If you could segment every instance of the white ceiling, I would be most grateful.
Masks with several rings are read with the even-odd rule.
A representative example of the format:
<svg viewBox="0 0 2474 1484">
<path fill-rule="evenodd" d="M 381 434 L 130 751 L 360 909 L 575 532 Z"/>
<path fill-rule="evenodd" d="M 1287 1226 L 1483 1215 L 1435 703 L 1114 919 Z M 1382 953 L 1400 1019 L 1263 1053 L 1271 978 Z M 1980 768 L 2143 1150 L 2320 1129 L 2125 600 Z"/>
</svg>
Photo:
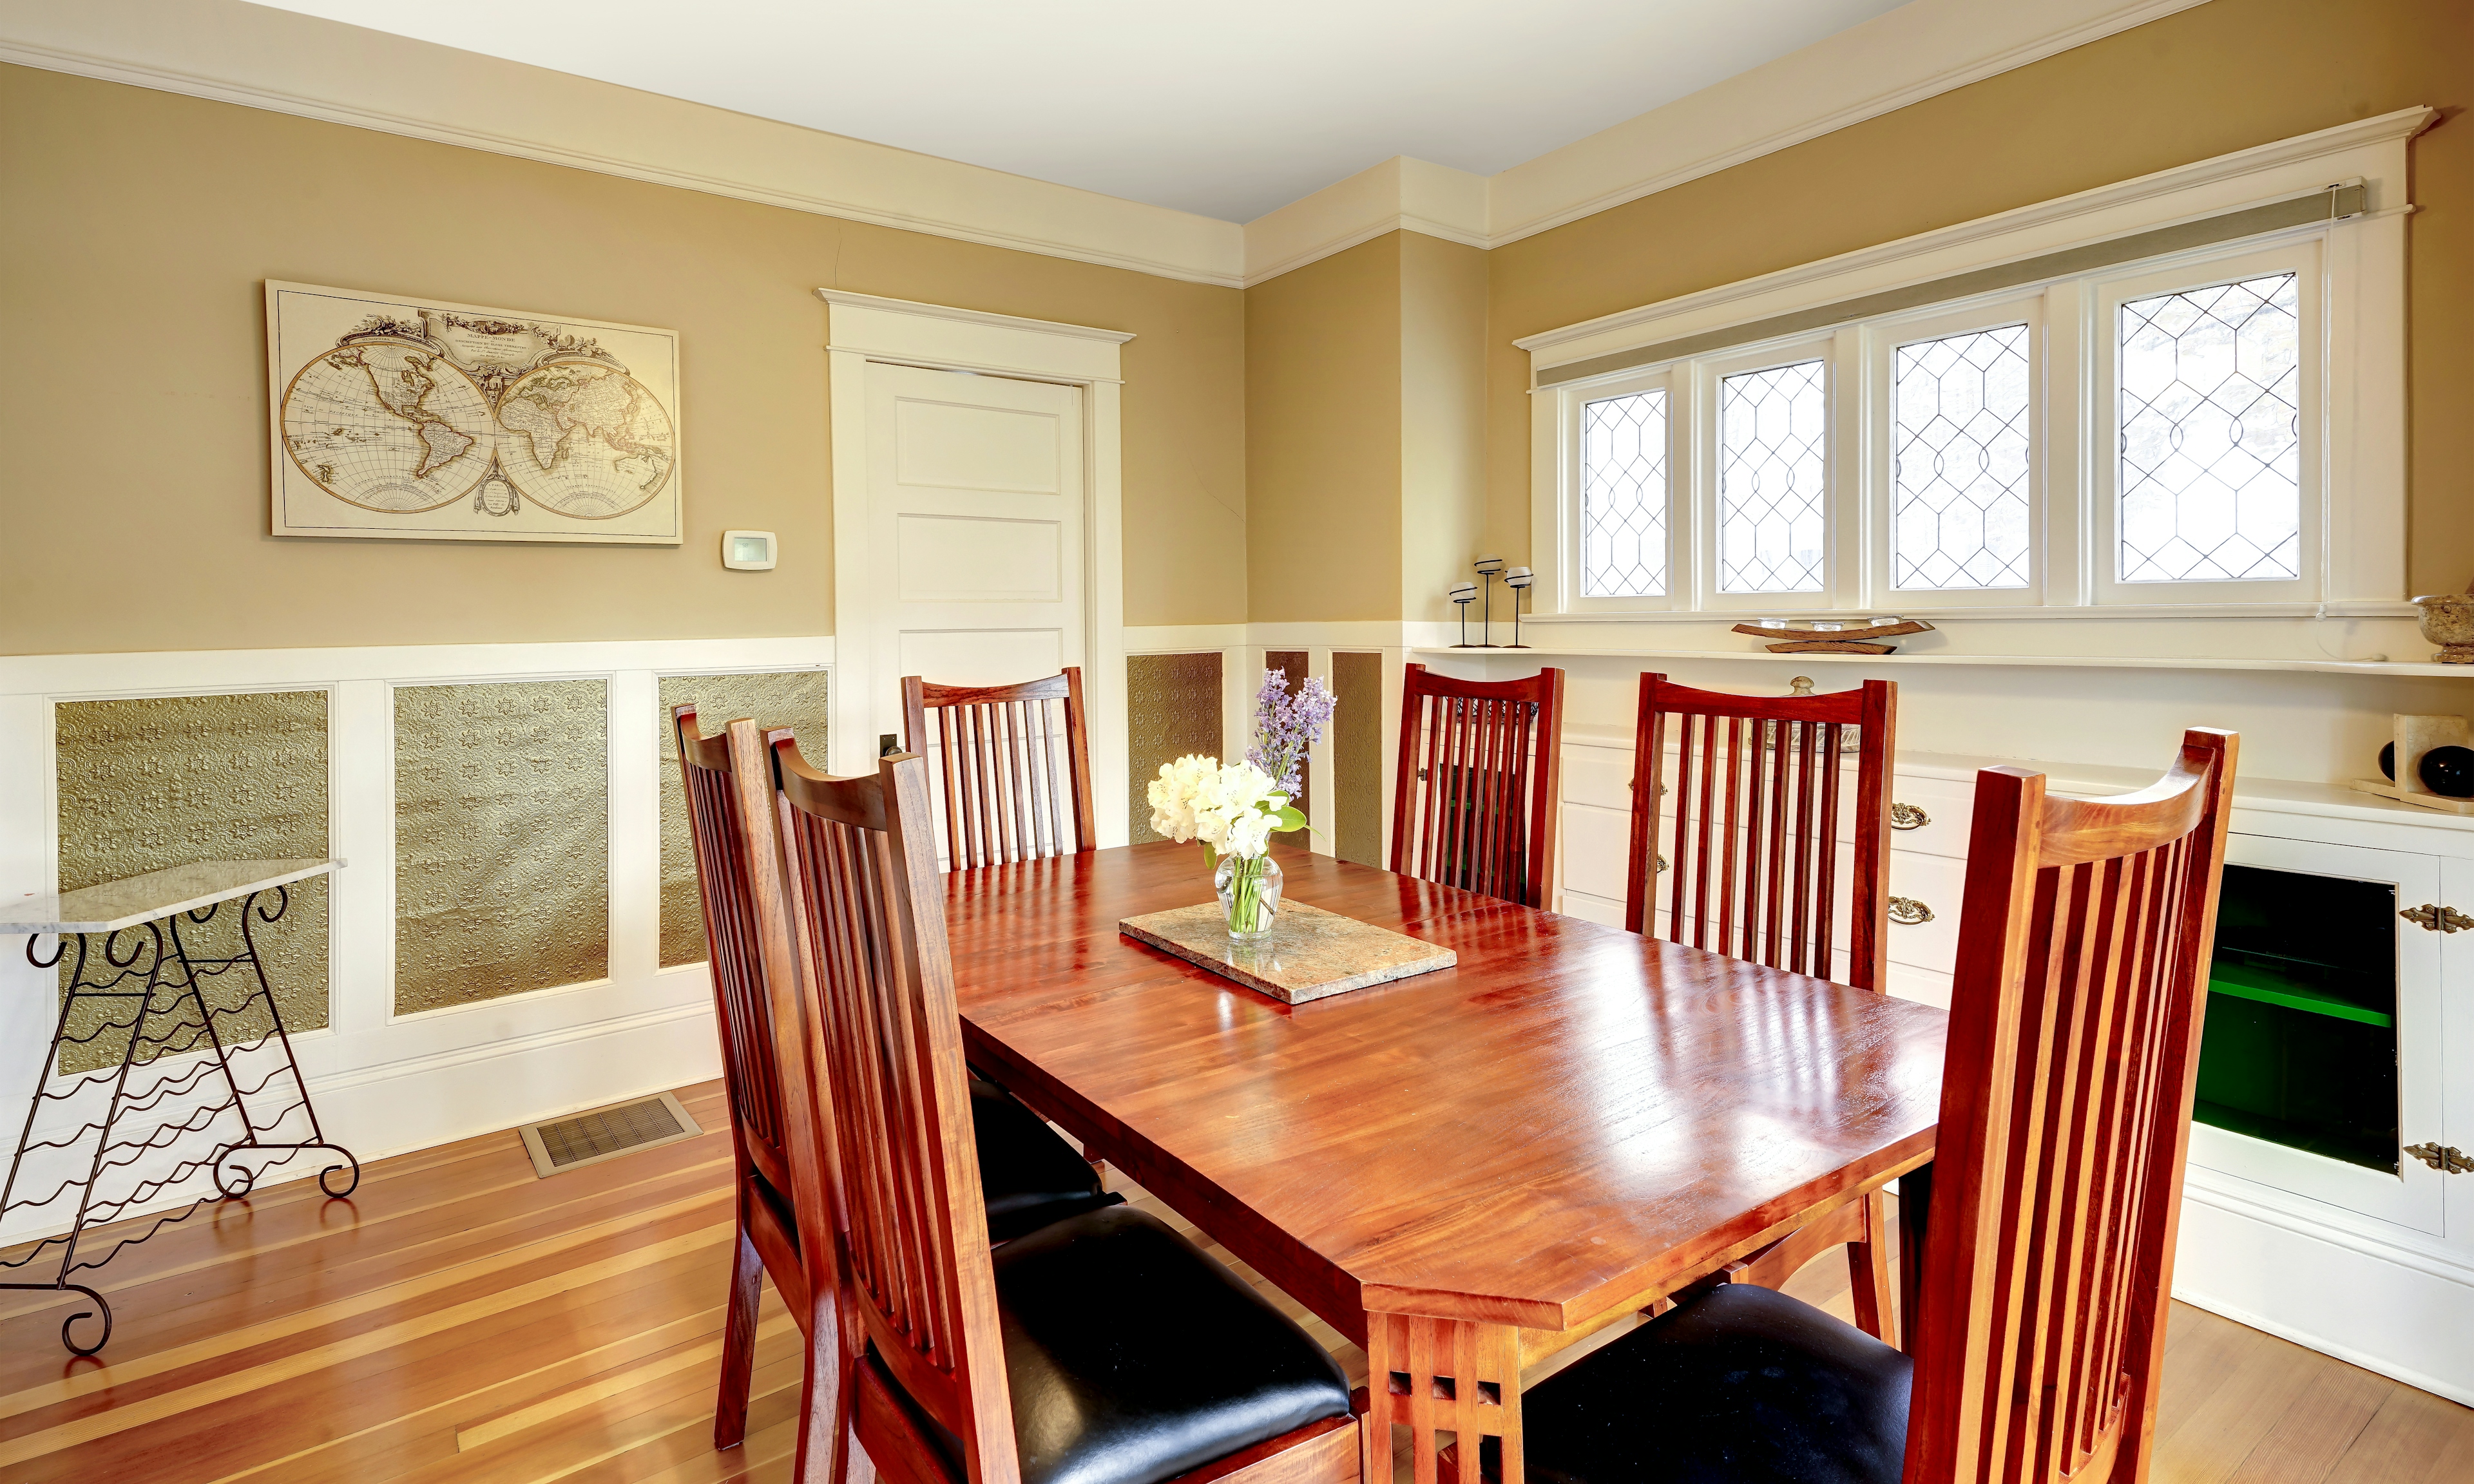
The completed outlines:
<svg viewBox="0 0 2474 1484">
<path fill-rule="evenodd" d="M 1900 0 L 1262 0 L 1235 11 L 1150 0 L 272 0 L 276 7 L 1128 199 L 1243 223 L 1399 154 L 1487 176 L 1799 49 L 1896 7 Z"/>
</svg>

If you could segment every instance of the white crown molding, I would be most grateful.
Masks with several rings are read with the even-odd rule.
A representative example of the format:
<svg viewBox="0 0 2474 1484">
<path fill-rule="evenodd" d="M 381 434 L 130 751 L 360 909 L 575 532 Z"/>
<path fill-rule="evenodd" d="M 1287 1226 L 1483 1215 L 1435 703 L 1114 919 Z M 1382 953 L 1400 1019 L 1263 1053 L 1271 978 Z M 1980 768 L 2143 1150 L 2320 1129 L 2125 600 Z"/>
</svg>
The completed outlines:
<svg viewBox="0 0 2474 1484">
<path fill-rule="evenodd" d="M 860 222 L 1201 283 L 1236 287 L 1243 281 L 1244 230 L 1239 225 L 789 125 L 332 21 L 228 0 L 0 0 L 0 61 L 157 89 Z"/>
<path fill-rule="evenodd" d="M 1478 248 L 1489 247 L 1489 178 L 1407 156 L 1395 156 L 1254 220 L 1245 226 L 1246 281 L 1248 287 L 1396 229 L 1407 229 Z"/>
<path fill-rule="evenodd" d="M 1543 369 L 1823 301 L 2168 225 L 2358 178 L 2365 186 L 2371 214 L 2405 208 L 2402 145 L 2438 118 L 2436 108 L 2414 107 L 2188 164 L 1520 338 L 1513 343 Z M 2384 146 L 2399 152 L 2392 160 L 2373 156 Z"/>
<path fill-rule="evenodd" d="M 1782 58 L 1501 172 L 1492 179 L 1489 247 L 1505 245 L 2206 2 L 2203 0 L 1912 0 L 1907 4 Z"/>
<path fill-rule="evenodd" d="M 818 288 L 816 294 L 830 304 L 958 322 L 972 324 L 1122 344 L 1136 338 L 1135 333 L 882 297 L 830 288 Z"/>
<path fill-rule="evenodd" d="M 76 6 L 0 0 L 0 60 L 792 209 L 1195 282 L 1245 287 L 1400 228 L 1490 250 L 2192 6 L 2199 0 L 1917 0 L 1848 31 L 1489 178 L 1401 156 L 1241 226 L 236 0 L 94 0 Z"/>
<path fill-rule="evenodd" d="M 2206 0 L 1912 0 L 1895 11 L 1489 178 L 1404 156 L 1385 162 L 1260 217 L 1245 227 L 1245 283 L 1249 287 L 1394 230 L 1406 229 L 1492 250 L 2194 6 Z"/>
</svg>

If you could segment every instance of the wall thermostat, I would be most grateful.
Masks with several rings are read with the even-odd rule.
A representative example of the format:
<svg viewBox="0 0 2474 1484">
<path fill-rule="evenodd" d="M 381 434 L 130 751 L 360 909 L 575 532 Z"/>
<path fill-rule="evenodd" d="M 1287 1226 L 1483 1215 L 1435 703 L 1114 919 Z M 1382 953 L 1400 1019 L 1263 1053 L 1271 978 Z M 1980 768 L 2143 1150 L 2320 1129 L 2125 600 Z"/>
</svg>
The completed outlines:
<svg viewBox="0 0 2474 1484">
<path fill-rule="evenodd" d="M 724 567 L 734 570 L 770 570 L 776 566 L 776 538 L 774 533 L 764 531 L 732 530 L 724 532 L 722 538 L 722 560 Z"/>
</svg>

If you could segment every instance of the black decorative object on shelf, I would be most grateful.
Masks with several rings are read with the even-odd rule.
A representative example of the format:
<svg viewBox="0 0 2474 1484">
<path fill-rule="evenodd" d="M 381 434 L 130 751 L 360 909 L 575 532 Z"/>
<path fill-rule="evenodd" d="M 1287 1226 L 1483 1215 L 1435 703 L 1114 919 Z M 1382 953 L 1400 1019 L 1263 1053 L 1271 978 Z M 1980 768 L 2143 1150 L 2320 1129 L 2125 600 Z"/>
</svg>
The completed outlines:
<svg viewBox="0 0 2474 1484">
<path fill-rule="evenodd" d="M 2383 745 L 2378 756 L 2378 764 L 2383 777 L 2391 782 L 2395 781 L 2395 752 L 2393 741 Z"/>
<path fill-rule="evenodd" d="M 2416 770 L 2422 783 L 2434 793 L 2450 798 L 2474 798 L 2474 749 L 2452 745 L 2434 748 L 2424 754 Z"/>
</svg>

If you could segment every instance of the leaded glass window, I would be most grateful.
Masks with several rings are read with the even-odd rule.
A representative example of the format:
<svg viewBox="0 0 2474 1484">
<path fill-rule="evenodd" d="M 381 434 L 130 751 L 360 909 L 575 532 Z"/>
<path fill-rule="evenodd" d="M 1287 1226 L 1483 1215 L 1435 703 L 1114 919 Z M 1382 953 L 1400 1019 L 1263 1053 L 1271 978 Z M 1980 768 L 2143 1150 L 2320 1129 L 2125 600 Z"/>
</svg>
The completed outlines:
<svg viewBox="0 0 2474 1484">
<path fill-rule="evenodd" d="M 1583 410 L 1581 531 L 1582 594 L 1590 597 L 1663 596 L 1666 592 L 1669 478 L 1666 390 L 1661 388 L 1587 403 Z"/>
<path fill-rule="evenodd" d="M 2287 273 L 2122 302 L 2120 308 L 2119 572 L 2122 582 L 2291 580 L 2301 576 L 2300 330 L 2298 275 Z"/>
<path fill-rule="evenodd" d="M 1720 457 L 1718 487 L 1719 588 L 1728 593 L 1796 592 L 1821 589 L 1826 538 L 1827 447 L 1827 364 L 1818 359 L 1723 377 L 1719 395 Z"/>
<path fill-rule="evenodd" d="M 2030 372 L 2028 326 L 2024 323 L 1953 335 L 1899 347 L 1894 357 L 1892 560 L 1894 586 L 1906 589 L 2016 588 L 2027 586 L 2030 561 Z"/>
</svg>

